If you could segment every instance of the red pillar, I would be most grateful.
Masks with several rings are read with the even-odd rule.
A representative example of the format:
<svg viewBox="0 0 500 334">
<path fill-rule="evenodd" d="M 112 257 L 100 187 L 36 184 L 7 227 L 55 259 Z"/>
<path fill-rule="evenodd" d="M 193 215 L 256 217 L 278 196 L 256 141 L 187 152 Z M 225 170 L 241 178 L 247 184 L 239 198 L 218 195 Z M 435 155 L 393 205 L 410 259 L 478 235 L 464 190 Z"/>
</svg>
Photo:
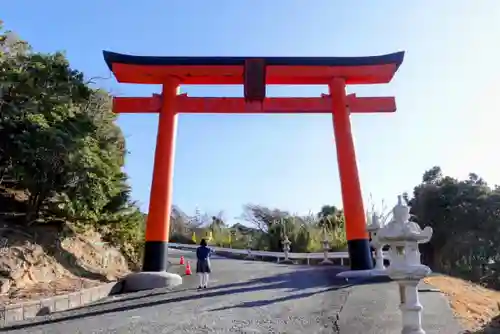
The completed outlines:
<svg viewBox="0 0 500 334">
<path fill-rule="evenodd" d="M 172 202 L 173 182 L 173 171 L 174 165 L 177 112 L 175 102 L 176 101 L 177 89 L 179 83 L 175 78 L 170 78 L 163 83 L 162 98 L 162 107 L 159 114 L 158 129 L 153 174 L 150 197 L 149 209 L 146 226 L 145 245 L 143 265 L 143 271 L 154 271 L 152 272 L 165 271 L 168 269 L 168 256 L 169 226 Z"/>
<path fill-rule="evenodd" d="M 341 188 L 344 212 L 346 222 L 345 226 L 350 260 L 352 270 L 372 269 L 373 265 L 371 257 L 370 247 L 368 234 L 366 228 L 366 223 L 360 184 L 351 129 L 350 116 L 347 104 L 345 87 L 346 85 L 344 79 L 340 78 L 334 78 L 329 85 L 330 94 L 332 99 L 333 124 L 334 130 L 339 171 L 341 183 Z"/>
</svg>

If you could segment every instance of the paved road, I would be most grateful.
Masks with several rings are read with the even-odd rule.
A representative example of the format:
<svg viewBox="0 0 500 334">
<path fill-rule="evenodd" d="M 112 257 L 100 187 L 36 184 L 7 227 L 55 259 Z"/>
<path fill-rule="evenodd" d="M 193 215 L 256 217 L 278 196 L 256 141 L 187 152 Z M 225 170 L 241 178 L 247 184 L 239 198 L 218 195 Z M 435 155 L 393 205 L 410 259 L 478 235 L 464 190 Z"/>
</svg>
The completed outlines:
<svg viewBox="0 0 500 334">
<path fill-rule="evenodd" d="M 0 332 L 17 333 L 156 333 L 299 333 L 303 334 L 338 333 L 354 334 L 359 333 L 373 333 L 369 327 L 384 320 L 372 319 L 374 314 L 383 314 L 387 307 L 365 315 L 370 321 L 355 320 L 363 324 L 355 328 L 350 326 L 351 321 L 358 317 L 365 303 L 370 303 L 369 298 L 379 298 L 372 292 L 366 292 L 366 301 L 357 291 L 358 287 L 347 287 L 344 282 L 335 278 L 338 269 L 330 267 L 280 265 L 273 263 L 233 260 L 216 257 L 212 260 L 214 270 L 209 289 L 199 291 L 195 289 L 199 279 L 195 276 L 184 277 L 184 285 L 171 291 L 159 290 L 111 297 L 94 305 L 77 310 L 69 311 L 22 323 L 18 326 L 0 330 Z M 393 318 L 391 328 L 379 333 L 400 333 L 400 318 Z M 177 263 L 180 251 L 171 252 L 172 261 Z M 192 253 L 184 252 L 185 256 L 194 262 Z M 347 296 L 353 296 L 354 303 L 347 303 Z M 365 285 L 366 289 L 377 291 L 385 288 L 375 289 Z M 172 270 L 180 270 L 179 266 L 174 266 Z M 343 306 L 347 309 L 341 313 Z"/>
</svg>

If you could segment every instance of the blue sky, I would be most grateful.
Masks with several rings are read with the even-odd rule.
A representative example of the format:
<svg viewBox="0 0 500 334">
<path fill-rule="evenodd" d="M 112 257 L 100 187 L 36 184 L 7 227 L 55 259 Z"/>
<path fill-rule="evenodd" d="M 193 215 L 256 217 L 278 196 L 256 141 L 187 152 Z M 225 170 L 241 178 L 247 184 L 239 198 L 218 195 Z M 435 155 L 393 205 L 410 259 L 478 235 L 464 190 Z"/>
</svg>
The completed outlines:
<svg viewBox="0 0 500 334">
<path fill-rule="evenodd" d="M 500 183 L 499 161 L 496 143 L 500 106 L 498 79 L 500 72 L 500 2 L 493 0 L 392 1 L 276 0 L 230 1 L 88 0 L 83 2 L 55 0 L 38 1 L 19 0 L 3 3 L 1 17 L 8 28 L 14 30 L 40 51 L 65 50 L 72 65 L 90 77 L 100 77 L 98 84 L 121 96 L 146 96 L 159 91 L 161 87 L 117 84 L 102 60 L 102 50 L 143 55 L 204 56 L 369 56 L 404 50 L 407 56 L 392 84 L 376 86 L 351 86 L 348 91 L 367 96 L 396 95 L 398 110 L 396 114 L 354 115 L 352 121 L 363 193 L 366 203 L 372 193 L 374 203 L 379 207 L 383 199 L 392 207 L 399 192 L 412 190 L 426 169 L 439 164 L 448 175 L 464 178 L 471 171 L 478 173 L 491 183 Z M 178 124 L 174 185 L 174 202 L 189 214 L 197 208 L 211 214 L 224 209 L 226 220 L 235 221 L 244 203 L 255 203 L 302 213 L 319 210 L 323 204 L 342 205 L 331 118 L 327 115 L 181 115 Z M 133 187 L 133 196 L 147 211 L 156 136 L 157 115 L 123 115 L 118 121 L 126 136 L 129 155 L 125 164 Z M 181 89 L 192 96 L 242 96 L 242 87 L 214 87 L 188 86 Z M 319 96 L 327 87 L 273 87 L 268 90 L 271 96 Z"/>
</svg>

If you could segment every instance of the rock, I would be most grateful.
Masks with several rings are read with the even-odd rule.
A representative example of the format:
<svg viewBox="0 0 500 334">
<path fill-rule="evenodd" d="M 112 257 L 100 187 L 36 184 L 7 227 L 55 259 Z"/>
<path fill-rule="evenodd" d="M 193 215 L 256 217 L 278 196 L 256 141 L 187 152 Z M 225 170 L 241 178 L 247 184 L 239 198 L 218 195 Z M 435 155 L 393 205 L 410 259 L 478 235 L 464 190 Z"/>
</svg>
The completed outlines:
<svg viewBox="0 0 500 334">
<path fill-rule="evenodd" d="M 23 276 L 25 271 L 24 265 L 24 261 L 17 257 L 10 254 L 6 254 L 0 258 L 0 271 L 2 275 L 10 278 L 16 280 Z"/>
<path fill-rule="evenodd" d="M 0 295 L 3 294 L 7 294 L 9 291 L 12 285 L 12 283 L 9 279 L 5 278 L 0 278 Z"/>
<path fill-rule="evenodd" d="M 44 282 L 50 282 L 57 279 L 59 276 L 55 269 L 53 265 L 49 265 L 48 263 L 42 263 L 37 267 L 32 267 L 29 269 L 31 280 L 32 278 L 33 283 Z"/>
<path fill-rule="evenodd" d="M 116 275 L 114 275 L 109 273 L 107 274 L 106 275 L 106 280 L 109 282 L 117 280 L 117 279 Z"/>
</svg>

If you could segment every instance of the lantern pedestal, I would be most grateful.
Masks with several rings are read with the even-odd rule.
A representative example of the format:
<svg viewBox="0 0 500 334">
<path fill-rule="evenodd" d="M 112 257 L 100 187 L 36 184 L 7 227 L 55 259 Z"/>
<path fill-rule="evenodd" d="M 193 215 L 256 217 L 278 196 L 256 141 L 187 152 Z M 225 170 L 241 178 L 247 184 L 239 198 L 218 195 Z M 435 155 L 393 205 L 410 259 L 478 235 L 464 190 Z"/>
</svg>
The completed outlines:
<svg viewBox="0 0 500 334">
<path fill-rule="evenodd" d="M 390 264 L 387 270 L 389 277 L 398 283 L 400 292 L 400 309 L 402 313 L 402 320 L 403 324 L 402 333 L 407 334 L 426 334 L 422 327 L 421 314 L 423 308 L 419 301 L 418 287 L 419 281 L 431 273 L 430 268 L 422 264 L 420 260 L 419 244 L 428 242 L 432 236 L 432 228 L 426 227 L 422 230 L 416 223 L 409 221 L 410 216 L 409 207 L 403 204 L 401 196 L 398 196 L 398 203 L 393 210 L 393 220 L 379 231 L 376 237 L 378 244 L 388 244 L 390 247 Z"/>
<path fill-rule="evenodd" d="M 285 236 L 283 242 L 283 249 L 284 255 L 285 257 L 283 261 L 279 261 L 279 263 L 288 264 L 293 264 L 293 261 L 289 259 L 289 254 L 291 242 L 289 240 L 287 236 Z"/>
<path fill-rule="evenodd" d="M 324 259 L 318 264 L 323 265 L 332 265 L 333 263 L 328 257 L 329 246 L 329 242 L 327 238 L 327 235 L 325 227 L 323 231 L 324 235 L 324 239 L 322 242 L 323 249 L 324 253 Z"/>
</svg>

